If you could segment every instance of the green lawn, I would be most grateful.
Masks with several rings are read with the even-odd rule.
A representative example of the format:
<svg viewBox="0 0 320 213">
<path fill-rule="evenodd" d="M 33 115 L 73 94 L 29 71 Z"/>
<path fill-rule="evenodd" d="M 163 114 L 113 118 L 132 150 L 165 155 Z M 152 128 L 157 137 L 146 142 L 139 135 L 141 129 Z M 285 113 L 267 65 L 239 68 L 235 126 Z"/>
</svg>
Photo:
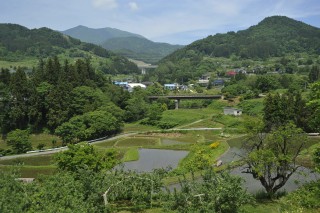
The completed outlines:
<svg viewBox="0 0 320 213">
<path fill-rule="evenodd" d="M 42 134 L 32 134 L 30 135 L 30 139 L 32 146 L 32 147 L 34 150 L 37 149 L 37 146 L 42 143 L 45 145 L 44 149 L 52 148 L 52 140 L 56 140 L 58 142 L 54 145 L 57 147 L 59 147 L 62 145 L 62 141 L 60 140 L 58 136 L 56 136 L 44 133 L 40 133 Z M 3 139 L 0 139 L 0 148 L 5 149 L 6 149 L 10 148 Z"/>
<path fill-rule="evenodd" d="M 123 159 L 124 162 L 133 161 L 137 161 L 139 158 L 139 153 L 138 148 L 129 148 L 125 153 Z"/>
<path fill-rule="evenodd" d="M 60 138 L 57 136 L 52 135 L 44 133 L 40 133 L 42 134 L 34 134 L 30 135 L 30 139 L 32 144 L 33 149 L 38 149 L 35 147 L 41 143 L 43 143 L 45 145 L 45 149 L 50 148 L 52 148 L 52 140 L 56 140 L 58 142 L 54 145 L 57 147 L 58 147 L 62 146 L 62 142 Z"/>
<path fill-rule="evenodd" d="M 159 145 L 160 145 L 160 139 L 156 138 L 149 138 L 135 137 L 132 137 L 128 138 L 123 139 L 125 140 L 120 140 L 116 142 L 115 146 L 120 147 L 124 147 L 141 146 Z"/>
<path fill-rule="evenodd" d="M 13 170 L 18 170 L 21 175 L 19 175 L 23 178 L 36 178 L 40 175 L 51 175 L 58 169 L 54 166 L 1 166 L 0 164 L 0 170 L 5 170 L 3 171 L 15 169 Z"/>
<path fill-rule="evenodd" d="M 23 157 L 14 159 L 6 160 L 1 160 L 0 158 L 0 164 L 3 165 L 20 165 L 37 166 L 42 166 L 51 165 L 52 163 L 52 155 L 48 154 L 47 155 L 43 155 L 28 157 Z"/>
<path fill-rule="evenodd" d="M 127 123 L 124 125 L 123 132 L 143 132 L 147 131 L 158 130 L 159 128 L 152 126 L 143 125 L 138 122 L 134 122 L 136 123 Z"/>
</svg>

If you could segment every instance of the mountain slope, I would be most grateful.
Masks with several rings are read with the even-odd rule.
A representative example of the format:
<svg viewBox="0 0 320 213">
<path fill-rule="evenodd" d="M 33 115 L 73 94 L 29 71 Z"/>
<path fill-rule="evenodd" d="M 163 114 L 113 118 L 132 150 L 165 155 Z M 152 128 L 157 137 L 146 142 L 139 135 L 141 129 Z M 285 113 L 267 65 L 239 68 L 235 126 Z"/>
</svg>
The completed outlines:
<svg viewBox="0 0 320 213">
<path fill-rule="evenodd" d="M 117 55 L 99 46 L 93 44 L 82 42 L 81 41 L 48 28 L 32 29 L 31 30 L 25 27 L 15 24 L 0 24 L 0 60 L 5 61 L 20 61 L 27 58 L 29 59 L 46 58 L 44 57 L 59 55 L 64 58 L 92 57 L 100 61 L 101 66 L 109 67 L 107 70 L 112 73 L 127 72 L 133 72 L 138 73 L 138 68 L 131 62 L 129 62 L 126 58 Z"/>
<path fill-rule="evenodd" d="M 261 59 L 266 60 L 276 57 L 280 57 L 292 55 L 298 55 L 295 53 L 302 53 L 305 55 L 320 55 L 320 29 L 292 19 L 282 16 L 274 16 L 263 19 L 260 23 L 245 30 L 234 32 L 230 32 L 223 34 L 218 34 L 196 41 L 189 45 L 174 52 L 163 59 L 159 63 L 159 67 L 154 73 L 160 80 L 177 81 L 187 81 L 198 77 L 207 72 L 211 72 L 220 68 L 224 70 L 222 65 L 225 61 L 234 59 L 239 61 L 247 59 L 261 61 Z"/>
<path fill-rule="evenodd" d="M 62 33 L 79 39 L 82 41 L 100 45 L 101 44 L 109 39 L 123 37 L 134 37 L 143 38 L 143 36 L 136 34 L 120 30 L 114 28 L 110 28 L 106 27 L 107 28 L 94 29 L 79 25 L 79 26 L 63 31 L 62 32 Z"/>
<path fill-rule="evenodd" d="M 121 38 L 116 38 L 110 39 L 100 45 L 106 49 L 111 50 L 124 56 L 138 60 L 140 60 L 151 63 L 155 63 L 167 55 L 182 47 L 181 45 L 172 45 L 165 43 L 160 43 L 154 42 L 144 38 L 132 37 L 125 37 Z"/>
<path fill-rule="evenodd" d="M 100 45 L 106 49 L 111 50 L 126 57 L 138 60 L 141 60 L 148 63 L 155 63 L 164 57 L 178 49 L 182 47 L 181 45 L 173 45 L 165 43 L 159 43 L 151 41 L 143 37 L 143 36 L 120 30 L 112 28 L 108 28 L 94 29 L 83 26 L 78 26 L 62 32 L 62 33 L 79 39 L 82 41 L 96 44 Z"/>
<path fill-rule="evenodd" d="M 188 50 L 192 50 L 202 55 L 218 57 L 228 57 L 233 54 L 245 58 L 265 58 L 275 56 L 280 56 L 292 52 L 305 52 L 319 54 L 320 52 L 320 29 L 292 19 L 282 16 L 275 16 L 266 18 L 257 25 L 253 26 L 246 30 L 236 32 L 229 32 L 225 34 L 217 34 L 213 36 L 209 36 L 204 39 L 196 41 L 191 44 L 167 57 L 165 60 L 175 60 L 183 58 Z"/>
</svg>

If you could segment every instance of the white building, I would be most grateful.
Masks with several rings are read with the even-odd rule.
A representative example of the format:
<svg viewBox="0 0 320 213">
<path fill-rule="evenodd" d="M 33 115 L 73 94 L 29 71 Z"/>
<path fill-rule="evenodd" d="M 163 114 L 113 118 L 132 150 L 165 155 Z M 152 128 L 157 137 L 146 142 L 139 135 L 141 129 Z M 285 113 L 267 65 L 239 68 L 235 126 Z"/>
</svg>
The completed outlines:
<svg viewBox="0 0 320 213">
<path fill-rule="evenodd" d="M 128 83 L 127 85 L 127 89 L 130 93 L 131 92 L 135 89 L 133 88 L 140 87 L 143 89 L 146 89 L 146 85 L 139 83 Z"/>
<path fill-rule="evenodd" d="M 240 109 L 238 109 L 230 107 L 225 107 L 224 110 L 224 115 L 229 115 L 240 116 L 242 114 L 242 110 Z"/>
</svg>

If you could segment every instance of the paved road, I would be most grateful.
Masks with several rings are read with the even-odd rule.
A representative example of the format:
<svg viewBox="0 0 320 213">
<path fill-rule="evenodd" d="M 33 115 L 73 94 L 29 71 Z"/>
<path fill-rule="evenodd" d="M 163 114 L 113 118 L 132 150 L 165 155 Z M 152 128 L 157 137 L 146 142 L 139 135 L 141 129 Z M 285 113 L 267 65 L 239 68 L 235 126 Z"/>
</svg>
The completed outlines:
<svg viewBox="0 0 320 213">
<path fill-rule="evenodd" d="M 35 156 L 51 154 L 56 153 L 62 151 L 64 151 L 68 149 L 67 147 L 60 147 L 60 148 L 45 150 L 44 150 L 40 152 L 29 153 L 23 154 L 6 156 L 0 157 L 0 163 L 1 165 L 1 160 L 5 160 L 18 158 Z M 87 142 L 96 144 L 117 139 L 124 137 L 127 137 L 138 133 L 125 133 L 127 134 L 123 134 L 108 138 L 103 138 L 90 141 Z"/>
</svg>

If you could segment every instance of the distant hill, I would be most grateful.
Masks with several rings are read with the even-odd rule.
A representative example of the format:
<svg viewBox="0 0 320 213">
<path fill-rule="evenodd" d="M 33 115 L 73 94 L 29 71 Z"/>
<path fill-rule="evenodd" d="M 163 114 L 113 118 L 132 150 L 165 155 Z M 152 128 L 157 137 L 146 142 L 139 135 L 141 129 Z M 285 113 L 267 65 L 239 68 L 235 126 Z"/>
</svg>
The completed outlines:
<svg viewBox="0 0 320 213">
<path fill-rule="evenodd" d="M 295 52 L 304 52 L 320 54 L 320 29 L 284 16 L 274 16 L 266 18 L 257 25 L 251 27 L 246 30 L 235 32 L 229 32 L 225 34 L 217 34 L 213 36 L 209 36 L 204 39 L 196 41 L 182 49 L 178 50 L 164 60 L 169 60 L 183 58 L 188 50 L 192 50 L 202 55 L 218 57 L 228 57 L 233 54 L 245 58 L 265 58 L 275 56 L 281 56 L 288 53 Z"/>
<path fill-rule="evenodd" d="M 86 27 L 86 26 L 79 25 L 79 26 L 63 31 L 62 32 L 62 33 L 79 39 L 82 41 L 100 45 L 101 44 L 108 40 L 113 38 L 130 37 L 134 37 L 143 38 L 143 36 L 136 34 L 120 30 L 113 28 L 108 28 L 110 27 L 95 29 Z"/>
<path fill-rule="evenodd" d="M 183 46 L 179 45 L 173 45 L 165 43 L 159 43 L 151 41 L 147 39 L 140 35 L 116 29 L 112 28 L 106 28 L 94 29 L 83 26 L 79 26 L 61 32 L 65 34 L 79 39 L 82 41 L 96 44 L 100 45 L 106 49 L 111 50 L 124 56 L 130 58 L 143 61 L 149 63 L 155 63 L 159 61 L 159 60 Z"/>
<path fill-rule="evenodd" d="M 0 24 L 0 60 L 5 61 L 19 61 L 28 59 L 45 58 L 51 56 L 60 55 L 64 58 L 90 57 L 94 57 L 100 60 L 100 66 L 105 68 L 102 71 L 112 73 L 137 73 L 138 69 L 134 64 L 125 58 L 94 44 L 82 42 L 79 40 L 50 29 L 49 28 L 31 29 L 15 24 Z"/>
<path fill-rule="evenodd" d="M 172 45 L 165 43 L 159 43 L 151 41 L 145 38 L 133 37 L 120 37 L 118 38 L 111 38 L 100 45 L 106 49 L 111 50 L 124 56 L 138 60 L 144 61 L 150 63 L 155 63 L 164 57 L 168 55 L 178 49 L 182 47 L 181 45 Z"/>
<path fill-rule="evenodd" d="M 320 29 L 284 16 L 274 16 L 263 19 L 260 23 L 245 30 L 234 32 L 230 32 L 223 34 L 210 35 L 206 38 L 196 41 L 174 52 L 163 59 L 159 63 L 159 67 L 156 72 L 162 79 L 165 72 L 166 78 L 171 80 L 180 79 L 187 80 L 195 76 L 201 76 L 205 72 L 212 71 L 209 69 L 201 69 L 201 67 L 214 67 L 214 64 L 210 64 L 206 58 L 224 57 L 229 58 L 232 56 L 242 59 L 267 59 L 271 57 L 281 57 L 286 55 L 295 53 L 320 54 Z"/>
</svg>

